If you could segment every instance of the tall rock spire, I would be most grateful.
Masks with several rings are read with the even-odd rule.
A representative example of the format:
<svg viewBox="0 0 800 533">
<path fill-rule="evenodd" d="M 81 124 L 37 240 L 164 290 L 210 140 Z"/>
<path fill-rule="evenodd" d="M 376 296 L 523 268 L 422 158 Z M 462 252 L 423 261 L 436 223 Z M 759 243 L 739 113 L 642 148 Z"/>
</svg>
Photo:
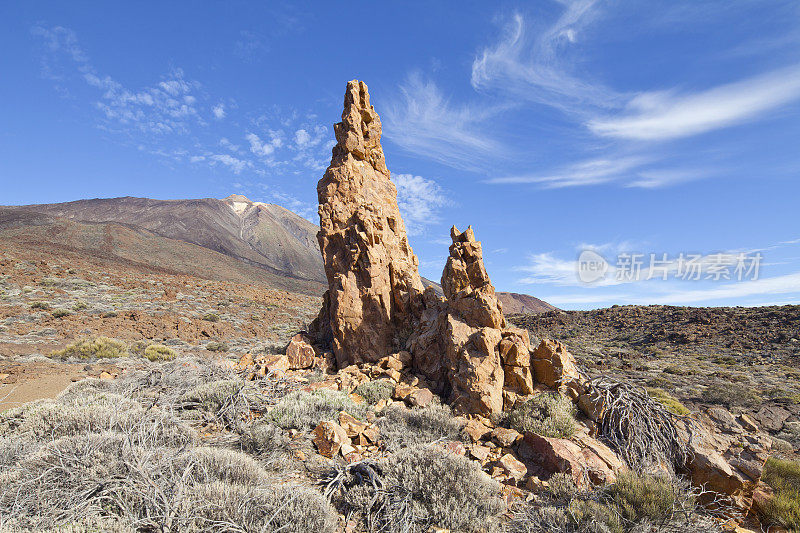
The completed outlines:
<svg viewBox="0 0 800 533">
<path fill-rule="evenodd" d="M 337 144 L 333 149 L 331 163 L 317 187 L 320 219 L 319 241 L 329 288 L 325 295 L 322 309 L 310 329 L 312 335 L 332 348 L 340 368 L 349 364 L 367 361 L 373 362 L 397 350 L 404 349 L 407 340 L 416 325 L 423 306 L 423 288 L 418 271 L 418 261 L 409 245 L 404 224 L 397 205 L 397 191 L 390 178 L 380 141 L 382 132 L 380 119 L 370 103 L 368 89 L 365 83 L 355 80 L 347 83 L 342 121 L 334 125 Z"/>
</svg>

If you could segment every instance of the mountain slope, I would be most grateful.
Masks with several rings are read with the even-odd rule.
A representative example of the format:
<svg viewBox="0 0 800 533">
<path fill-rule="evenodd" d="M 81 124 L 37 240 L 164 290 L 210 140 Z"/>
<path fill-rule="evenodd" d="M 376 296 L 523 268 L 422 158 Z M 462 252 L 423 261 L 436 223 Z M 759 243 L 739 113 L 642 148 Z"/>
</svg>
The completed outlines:
<svg viewBox="0 0 800 533">
<path fill-rule="evenodd" d="M 84 222 L 106 223 L 111 222 L 144 229 L 164 237 L 198 245 L 261 267 L 284 276 L 324 282 L 325 277 L 315 236 L 317 228 L 314 224 L 280 206 L 251 201 L 240 195 L 233 195 L 223 200 L 210 198 L 193 200 L 157 200 L 129 197 L 106 199 L 94 199 L 55 204 L 42 204 L 6 208 L 29 211 Z"/>
<path fill-rule="evenodd" d="M 262 284 L 269 287 L 318 296 L 324 289 L 323 284 L 317 281 L 290 277 L 198 245 L 164 237 L 146 229 L 110 222 L 84 222 L 51 216 L 32 211 L 0 208 L 0 240 L 3 251 L 17 250 L 20 257 L 42 260 L 53 256 L 76 266 L 89 263 L 106 270 L 114 270 L 118 267 L 156 273 L 189 275 L 211 280 Z"/>
<path fill-rule="evenodd" d="M 215 280 L 244 281 L 249 276 L 270 286 L 308 293 L 322 293 L 327 285 L 316 235 L 319 227 L 281 206 L 252 201 L 241 195 L 232 195 L 224 199 L 157 200 L 132 197 L 81 200 L 63 203 L 0 207 L 0 238 L 25 243 L 44 254 L 49 245 L 55 251 L 68 249 L 83 255 L 138 265 L 149 269 L 193 275 Z M 506 313 L 542 313 L 556 308 L 529 295 L 497 292 Z M 441 290 L 437 283 L 423 279 L 423 283 Z"/>
</svg>

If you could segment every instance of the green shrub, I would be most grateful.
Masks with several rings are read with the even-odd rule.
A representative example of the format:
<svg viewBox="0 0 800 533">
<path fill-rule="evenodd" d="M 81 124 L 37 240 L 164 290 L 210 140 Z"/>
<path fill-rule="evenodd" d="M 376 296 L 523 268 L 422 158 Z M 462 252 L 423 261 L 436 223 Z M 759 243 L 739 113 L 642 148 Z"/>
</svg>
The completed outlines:
<svg viewBox="0 0 800 533">
<path fill-rule="evenodd" d="M 211 341 L 205 345 L 205 349 L 214 352 L 226 352 L 229 350 L 229 346 L 226 343 L 222 342 Z"/>
<path fill-rule="evenodd" d="M 703 392 L 701 397 L 705 401 L 712 404 L 720 404 L 729 407 L 740 407 L 744 406 L 751 407 L 757 407 L 761 402 L 761 398 L 750 387 L 735 383 L 727 383 L 723 384 L 715 383 L 708 386 Z"/>
<path fill-rule="evenodd" d="M 567 515 L 571 523 L 572 527 L 579 531 L 601 531 L 604 533 L 624 533 L 625 529 L 622 524 L 618 509 L 614 506 L 604 502 L 580 499 L 577 499 L 570 502 L 567 508 Z"/>
<path fill-rule="evenodd" d="M 691 411 L 682 404 L 674 397 L 662 389 L 658 388 L 647 388 L 648 394 L 654 399 L 660 403 L 668 410 L 672 413 L 679 416 L 684 416 L 690 414 Z"/>
<path fill-rule="evenodd" d="M 692 370 L 685 367 L 681 367 L 673 365 L 670 365 L 663 369 L 663 372 L 669 374 L 681 376 L 689 375 L 694 374 Z"/>
<path fill-rule="evenodd" d="M 144 349 L 144 357 L 151 361 L 169 361 L 176 358 L 178 356 L 177 352 L 166 346 L 159 344 L 151 344 Z"/>
<path fill-rule="evenodd" d="M 724 366 L 732 366 L 737 364 L 737 359 L 732 356 L 721 356 L 713 359 L 713 363 Z"/>
<path fill-rule="evenodd" d="M 73 310 L 78 311 L 88 308 L 88 306 L 85 302 L 79 301 L 73 305 Z"/>
<path fill-rule="evenodd" d="M 368 403 L 373 405 L 382 400 L 386 400 L 390 399 L 394 391 L 395 387 L 393 383 L 386 379 L 378 379 L 380 380 L 368 381 L 362 383 L 355 388 L 353 392 L 364 398 Z"/>
<path fill-rule="evenodd" d="M 357 418 L 362 418 L 366 413 L 368 407 L 354 403 L 346 392 L 321 389 L 312 392 L 300 391 L 292 392 L 281 399 L 268 414 L 269 420 L 280 427 L 286 429 L 313 430 L 321 421 L 328 420 L 337 421 L 339 412 L 345 411 Z"/>
<path fill-rule="evenodd" d="M 62 350 L 54 351 L 50 356 L 62 358 L 74 357 L 87 359 L 90 358 L 114 358 L 124 356 L 128 354 L 127 346 L 120 341 L 101 336 L 75 342 Z"/>
<path fill-rule="evenodd" d="M 219 322 L 220 318 L 218 314 L 214 313 L 205 313 L 201 318 L 206 321 L 208 321 L 214 323 Z"/>
<path fill-rule="evenodd" d="M 620 475 L 614 484 L 592 491 L 555 496 L 546 494 L 536 503 L 519 508 L 510 525 L 509 532 L 514 533 L 622 533 L 644 532 L 723 533 L 719 523 L 713 516 L 705 514 L 697 502 L 694 493 L 682 482 L 672 479 L 629 472 Z"/>
<path fill-rule="evenodd" d="M 765 506 L 764 513 L 768 522 L 782 526 L 792 531 L 800 531 L 800 462 L 775 458 L 769 458 L 766 463 L 761 479 L 775 490 L 774 496 Z"/>
<path fill-rule="evenodd" d="M 30 305 L 31 309 L 34 309 L 47 310 L 51 309 L 51 305 L 47 302 L 40 301 L 36 302 L 35 302 Z"/>
<path fill-rule="evenodd" d="M 437 404 L 431 404 L 423 408 L 417 407 L 409 409 L 401 404 L 391 404 L 384 412 L 377 422 L 381 436 L 387 449 L 392 451 L 407 447 L 419 447 L 440 440 L 462 440 L 463 423 L 454 417 L 449 407 Z"/>
<path fill-rule="evenodd" d="M 106 312 L 101 315 L 102 318 L 113 318 L 118 316 L 118 313 L 115 311 L 108 311 L 110 312 Z"/>
<path fill-rule="evenodd" d="M 672 514 L 679 495 L 679 488 L 669 479 L 664 477 L 640 475 L 632 472 L 626 472 L 619 475 L 616 482 L 608 487 L 608 492 L 613 500 L 621 510 L 621 514 L 629 521 L 636 523 L 646 519 L 653 523 L 664 522 Z"/>
<path fill-rule="evenodd" d="M 52 311 L 51 315 L 55 318 L 61 318 L 73 314 L 69 311 L 65 309 L 57 309 L 53 311 Z"/>
<path fill-rule="evenodd" d="M 541 393 L 526 401 L 507 415 L 507 420 L 511 427 L 521 432 L 532 432 L 545 437 L 562 438 L 570 438 L 576 430 L 575 415 L 576 410 L 571 400 L 557 393 Z"/>
</svg>

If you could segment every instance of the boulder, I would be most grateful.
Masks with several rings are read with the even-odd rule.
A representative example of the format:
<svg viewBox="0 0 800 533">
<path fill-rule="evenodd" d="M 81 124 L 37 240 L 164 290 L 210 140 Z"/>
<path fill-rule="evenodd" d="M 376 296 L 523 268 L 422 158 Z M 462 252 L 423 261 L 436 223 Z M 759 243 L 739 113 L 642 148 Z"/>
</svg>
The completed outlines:
<svg viewBox="0 0 800 533">
<path fill-rule="evenodd" d="M 434 395 L 429 389 L 425 388 L 420 388 L 413 391 L 408 395 L 407 400 L 412 406 L 419 407 L 425 407 L 429 405 L 434 399 Z"/>
<path fill-rule="evenodd" d="M 301 369 L 310 368 L 315 363 L 315 351 L 311 344 L 313 340 L 303 333 L 298 333 L 292 337 L 285 350 L 289 365 L 289 369 Z"/>
<path fill-rule="evenodd" d="M 780 431 L 786 421 L 791 415 L 791 413 L 785 409 L 777 405 L 764 405 L 758 412 L 753 415 L 753 419 L 759 424 L 762 429 L 774 432 Z"/>
<path fill-rule="evenodd" d="M 570 475 L 578 487 L 586 487 L 586 480 L 585 457 L 580 446 L 568 439 L 544 437 L 534 433 L 525 432 L 520 450 L 522 456 L 538 466 L 545 479 L 556 473 L 565 473 Z"/>
<path fill-rule="evenodd" d="M 522 438 L 522 434 L 513 429 L 505 428 L 495 428 L 491 434 L 492 439 L 501 446 L 506 448 L 510 447 L 520 439 Z"/>
<path fill-rule="evenodd" d="M 345 411 L 339 412 L 339 424 L 345 431 L 348 437 L 355 438 L 364 432 L 368 426 L 368 423 L 357 419 Z"/>
<path fill-rule="evenodd" d="M 693 484 L 727 495 L 738 508 L 745 512 L 749 510 L 755 488 L 758 483 L 771 447 L 771 439 L 763 433 L 738 432 L 734 433 L 719 433 L 714 426 L 710 426 L 698 421 L 688 422 L 679 418 L 676 422 L 679 437 L 688 443 L 689 458 L 686 470 Z"/>
<path fill-rule="evenodd" d="M 313 437 L 312 441 L 316 446 L 320 454 L 325 457 L 332 458 L 338 454 L 342 447 L 346 445 L 348 452 L 353 452 L 351 442 L 344 429 L 338 423 L 331 421 L 321 421 L 312 433 Z"/>
<path fill-rule="evenodd" d="M 561 342 L 548 339 L 543 339 L 534 351 L 532 359 L 536 381 L 550 388 L 558 388 L 562 386 L 566 386 L 567 382 L 580 380 L 580 376 L 573 357 Z"/>
</svg>

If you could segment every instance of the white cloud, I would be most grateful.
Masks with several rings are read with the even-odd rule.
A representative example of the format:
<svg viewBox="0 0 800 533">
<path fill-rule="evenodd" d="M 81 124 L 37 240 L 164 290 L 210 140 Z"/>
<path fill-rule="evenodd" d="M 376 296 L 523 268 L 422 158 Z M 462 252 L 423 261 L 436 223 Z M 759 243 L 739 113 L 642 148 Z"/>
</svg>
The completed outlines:
<svg viewBox="0 0 800 533">
<path fill-rule="evenodd" d="M 444 97 L 434 82 L 424 80 L 417 74 L 411 74 L 400 88 L 402 98 L 388 106 L 384 113 L 385 133 L 389 139 L 407 151 L 424 156 L 457 168 L 473 169 L 489 156 L 504 155 L 502 147 L 482 131 L 481 122 L 500 111 L 497 107 L 485 106 L 480 108 L 467 106 L 455 107 Z"/>
<path fill-rule="evenodd" d="M 656 169 L 644 170 L 637 173 L 637 177 L 626 186 L 633 187 L 652 189 L 708 178 L 720 174 L 721 169 L 696 169 Z"/>
<path fill-rule="evenodd" d="M 642 302 L 666 304 L 689 304 L 703 301 L 724 300 L 734 298 L 739 299 L 750 296 L 760 296 L 770 294 L 800 293 L 800 272 L 795 273 L 749 281 L 725 283 L 717 287 L 676 291 L 670 291 L 667 295 L 639 298 Z"/>
<path fill-rule="evenodd" d="M 308 145 L 311 139 L 311 137 L 305 129 L 300 129 L 295 132 L 295 141 L 298 147 L 302 148 Z"/>
<path fill-rule="evenodd" d="M 213 107 L 212 112 L 215 118 L 220 120 L 226 117 L 226 113 L 225 109 L 224 104 L 220 103 Z"/>
<path fill-rule="evenodd" d="M 595 0 L 564 1 L 565 9 L 556 22 L 538 35 L 530 34 L 523 16 L 517 13 L 504 29 L 503 37 L 493 46 L 485 48 L 473 61 L 471 83 L 476 90 L 498 89 L 524 99 L 557 107 L 570 112 L 580 112 L 583 105 L 605 108 L 617 105 L 622 96 L 601 84 L 585 81 L 570 73 L 570 64 L 564 57 L 578 40 L 582 31 L 596 16 Z"/>
<path fill-rule="evenodd" d="M 693 94 L 679 95 L 664 92 L 640 94 L 630 101 L 628 108 L 635 112 L 622 117 L 608 117 L 591 120 L 588 124 L 589 129 L 598 135 L 638 140 L 663 140 L 694 135 L 729 126 L 751 119 L 800 99 L 800 65 L 787 68 Z"/>
<path fill-rule="evenodd" d="M 408 174 L 395 174 L 391 177 L 398 191 L 397 199 L 400 210 L 409 233 L 414 234 L 422 233 L 425 226 L 439 222 L 438 209 L 450 204 L 445 192 L 435 181 Z"/>
<path fill-rule="evenodd" d="M 252 163 L 251 162 L 236 158 L 228 154 L 215 154 L 208 157 L 212 164 L 216 163 L 220 163 L 230 168 L 237 175 L 241 173 L 245 168 L 252 167 Z"/>
<path fill-rule="evenodd" d="M 319 125 L 317 125 L 312 128 L 302 128 L 295 131 L 294 138 L 297 149 L 301 151 L 310 149 L 318 146 L 330 135 L 329 128 Z"/>
<path fill-rule="evenodd" d="M 224 147 L 233 152 L 238 152 L 240 147 L 241 146 L 233 144 L 230 140 L 224 137 L 220 139 L 219 144 Z"/>
<path fill-rule="evenodd" d="M 592 185 L 619 180 L 636 176 L 633 172 L 636 168 L 648 162 L 648 159 L 640 156 L 630 156 L 611 159 L 600 158 L 588 160 L 577 163 L 555 172 L 547 174 L 524 175 L 492 178 L 485 182 L 492 184 L 540 184 L 547 188 L 555 188 Z"/>
<path fill-rule="evenodd" d="M 245 137 L 250 144 L 250 151 L 260 157 L 269 157 L 274 153 L 276 149 L 281 147 L 283 143 L 282 142 L 281 134 L 279 131 L 271 130 L 269 131 L 270 141 L 264 141 L 256 134 L 252 133 L 248 133 Z"/>
</svg>

